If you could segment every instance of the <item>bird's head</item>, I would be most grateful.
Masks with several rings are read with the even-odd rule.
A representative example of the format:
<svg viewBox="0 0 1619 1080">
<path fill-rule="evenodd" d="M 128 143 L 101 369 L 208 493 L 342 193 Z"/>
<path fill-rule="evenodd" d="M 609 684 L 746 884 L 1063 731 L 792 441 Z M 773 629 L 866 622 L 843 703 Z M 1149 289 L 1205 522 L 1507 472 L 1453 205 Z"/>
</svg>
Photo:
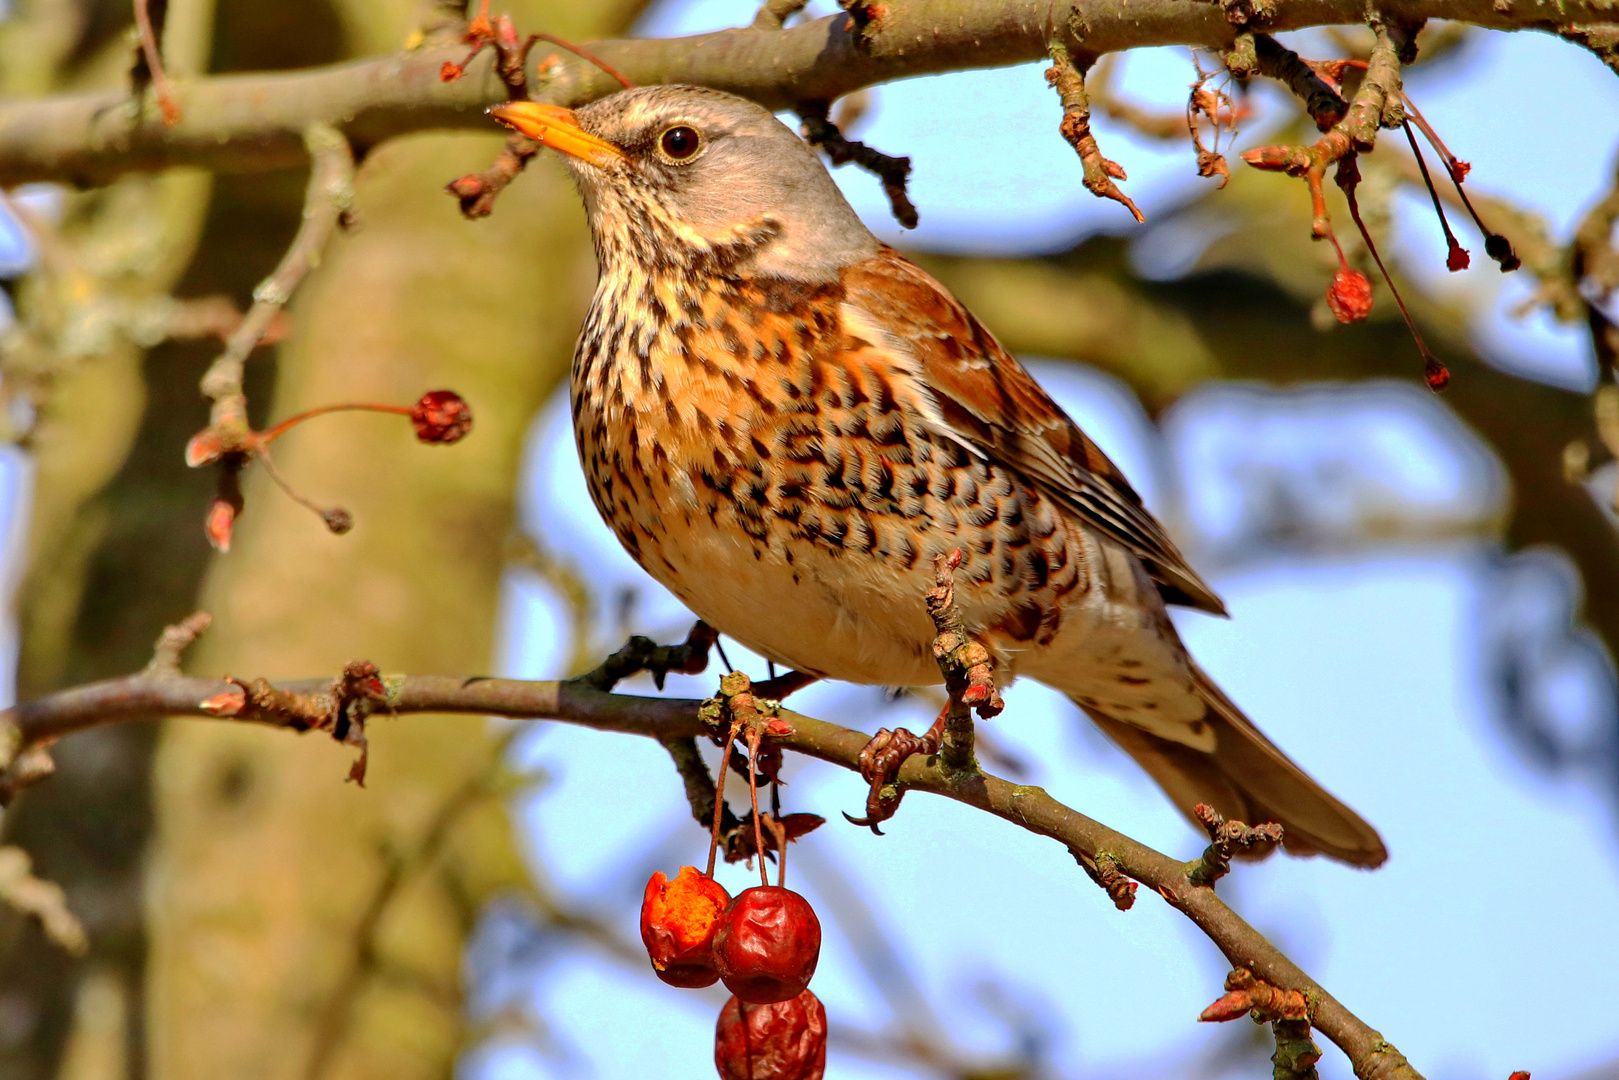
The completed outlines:
<svg viewBox="0 0 1619 1080">
<path fill-rule="evenodd" d="M 813 150 L 766 109 L 741 97 L 701 87 L 659 86 L 626 90 L 575 110 L 531 102 L 512 102 L 489 110 L 498 120 L 562 154 L 583 197 L 601 261 L 681 262 L 710 253 L 732 252 L 735 271 L 829 282 L 844 267 L 873 255 L 878 243 L 845 200 Z"/>
</svg>

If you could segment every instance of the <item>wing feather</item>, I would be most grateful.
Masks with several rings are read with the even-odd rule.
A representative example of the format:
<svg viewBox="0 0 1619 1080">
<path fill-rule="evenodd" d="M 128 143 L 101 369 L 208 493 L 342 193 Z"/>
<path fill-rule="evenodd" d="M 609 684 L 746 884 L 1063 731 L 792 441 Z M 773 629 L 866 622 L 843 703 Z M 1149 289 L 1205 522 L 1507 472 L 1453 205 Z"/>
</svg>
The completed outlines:
<svg viewBox="0 0 1619 1080">
<path fill-rule="evenodd" d="M 1139 556 L 1167 600 L 1224 616 L 1224 603 L 1191 567 L 1117 467 L 1041 388 L 1025 368 L 933 277 L 886 246 L 877 255 L 844 271 L 845 304 L 856 310 L 859 324 L 884 328 L 891 345 L 912 357 L 949 433 L 1018 472 L 1092 528 Z"/>
</svg>

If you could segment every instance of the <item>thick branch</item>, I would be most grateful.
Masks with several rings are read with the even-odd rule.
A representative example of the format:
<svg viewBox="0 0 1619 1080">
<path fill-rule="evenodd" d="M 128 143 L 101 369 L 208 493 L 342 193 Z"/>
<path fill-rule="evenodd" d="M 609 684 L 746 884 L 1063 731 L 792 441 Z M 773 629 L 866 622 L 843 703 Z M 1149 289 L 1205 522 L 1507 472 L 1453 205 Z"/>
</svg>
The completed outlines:
<svg viewBox="0 0 1619 1080">
<path fill-rule="evenodd" d="M 952 770 L 939 761 L 912 756 L 897 779 L 908 789 L 935 793 L 984 810 L 1039 835 L 1050 837 L 1094 864 L 1100 855 L 1116 870 L 1154 889 L 1209 936 L 1231 963 L 1282 989 L 1300 991 L 1316 1002 L 1315 1027 L 1347 1054 L 1361 1080 L 1421 1080 L 1403 1056 L 1323 989 L 1213 893 L 1213 889 L 1193 882 L 1190 865 L 1151 849 L 1060 803 L 1040 788 L 1017 785 L 983 773 Z M 709 734 L 699 716 L 700 702 L 603 693 L 583 681 L 535 682 L 460 676 L 384 676 L 386 709 L 394 713 L 463 713 L 557 720 L 664 740 Z M 219 717 L 204 706 L 224 695 L 238 695 L 240 686 L 228 682 L 147 672 L 65 691 L 0 712 L 0 726 L 14 726 L 24 748 L 92 726 L 159 716 Z M 869 737 L 857 731 L 783 710 L 779 715 L 793 730 L 773 739 L 778 745 L 853 770 Z M 277 685 L 285 694 L 320 694 L 330 691 L 331 679 L 317 679 Z M 297 728 L 300 721 L 249 708 L 233 719 Z"/>
<path fill-rule="evenodd" d="M 178 82 L 173 89 L 184 115 L 172 128 L 138 111 L 122 91 L 99 91 L 8 103 L 0 109 L 0 187 L 42 179 L 94 184 L 126 172 L 189 164 L 224 171 L 253 171 L 294 165 L 306 159 L 301 134 L 314 122 L 334 125 L 363 147 L 406 132 L 448 127 L 485 129 L 483 109 L 504 99 L 505 88 L 487 57 L 473 64 L 466 77 L 446 85 L 439 77 L 444 64 L 465 58 L 457 45 L 299 72 L 226 76 Z M 1179 45 L 1229 49 L 1237 32 L 1217 5 L 1177 0 L 1082 0 L 1063 6 L 1044 0 L 914 0 L 885 6 L 861 24 L 846 12 L 779 30 L 739 29 L 679 39 L 606 41 L 591 50 L 637 84 L 684 82 L 730 90 L 778 110 L 837 98 L 862 87 L 909 76 L 1020 63 L 1043 58 L 1054 43 L 1086 57 L 1143 46 Z M 1516 0 L 1406 0 L 1383 7 L 1386 20 L 1445 18 L 1501 30 L 1537 29 L 1585 37 L 1619 19 L 1614 0 Z M 545 72 L 529 71 L 538 98 L 577 106 L 619 89 L 614 79 L 571 56 Z M 1273 0 L 1259 28 L 1271 32 L 1364 21 L 1366 8 L 1357 0 Z"/>
</svg>

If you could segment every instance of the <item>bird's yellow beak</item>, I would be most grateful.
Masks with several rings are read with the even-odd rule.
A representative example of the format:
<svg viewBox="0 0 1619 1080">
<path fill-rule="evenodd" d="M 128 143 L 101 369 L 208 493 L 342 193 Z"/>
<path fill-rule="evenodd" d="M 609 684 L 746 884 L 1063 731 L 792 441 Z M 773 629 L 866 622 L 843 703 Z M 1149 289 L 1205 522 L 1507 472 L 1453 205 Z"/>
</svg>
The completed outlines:
<svg viewBox="0 0 1619 1080">
<path fill-rule="evenodd" d="M 491 107 L 487 113 L 504 124 L 546 146 L 597 166 L 604 166 L 623 159 L 624 155 L 617 147 L 581 129 L 576 116 L 572 110 L 552 105 L 525 101 L 518 101 Z"/>
</svg>

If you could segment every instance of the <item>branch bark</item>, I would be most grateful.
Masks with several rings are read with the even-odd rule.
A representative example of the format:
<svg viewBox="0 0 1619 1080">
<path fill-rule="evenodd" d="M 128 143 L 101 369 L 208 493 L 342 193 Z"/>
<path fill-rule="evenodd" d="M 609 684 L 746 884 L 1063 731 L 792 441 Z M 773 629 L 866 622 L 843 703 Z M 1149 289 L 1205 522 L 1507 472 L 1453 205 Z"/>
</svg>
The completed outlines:
<svg viewBox="0 0 1619 1080">
<path fill-rule="evenodd" d="M 1184 863 L 1131 839 L 1061 803 L 1040 788 L 1014 784 L 989 774 L 952 769 L 940 760 L 911 757 L 897 779 L 908 789 L 941 795 L 992 814 L 1036 834 L 1049 837 L 1094 863 L 1103 853 L 1115 870 L 1152 888 L 1208 936 L 1231 963 L 1284 990 L 1297 990 L 1315 1003 L 1314 1027 L 1346 1052 L 1360 1080 L 1420 1080 L 1420 1075 L 1392 1045 L 1335 999 L 1191 873 L 1200 863 Z M 665 741 L 710 734 L 699 716 L 700 702 L 604 693 L 582 679 L 558 682 L 430 675 L 385 677 L 388 707 L 394 714 L 451 713 L 554 720 Z M 0 727 L 15 727 L 17 745 L 24 749 L 87 728 L 157 715 L 215 717 L 204 704 L 239 691 L 233 683 L 149 670 L 129 677 L 78 687 L 0 712 Z M 867 735 L 842 726 L 783 710 L 779 715 L 793 730 L 772 740 L 782 746 L 856 772 Z M 283 727 L 300 726 L 300 718 L 249 710 L 231 719 Z M 330 689 L 329 678 L 276 684 L 279 690 L 316 696 Z"/>
<path fill-rule="evenodd" d="M 98 91 L 11 102 L 0 108 L 0 187 L 47 179 L 94 185 L 126 172 L 190 164 L 221 171 L 257 171 L 300 164 L 306 157 L 301 134 L 314 123 L 331 123 L 363 149 L 395 135 L 435 128 L 485 128 L 484 108 L 503 99 L 505 89 L 487 55 L 473 64 L 466 77 L 446 85 L 439 77 L 443 64 L 464 58 L 464 48 L 445 46 L 300 72 L 192 79 L 175 82 L 174 95 L 184 114 L 172 127 L 121 92 Z M 779 110 L 830 100 L 866 86 L 911 76 L 1035 61 L 1057 43 L 1079 58 L 1145 46 L 1180 45 L 1229 50 L 1238 32 L 1217 4 L 1177 0 L 1078 0 L 1065 8 L 1048 0 L 915 0 L 871 10 L 881 13 L 858 21 L 846 12 L 782 29 L 740 28 L 678 39 L 599 41 L 590 50 L 637 84 L 694 83 L 732 91 Z M 1619 19 L 1614 0 L 1515 0 L 1401 0 L 1384 6 L 1382 17 L 1401 22 L 1440 17 L 1498 30 L 1545 30 L 1568 36 L 1607 28 Z M 567 56 L 530 76 L 538 98 L 566 105 L 580 105 L 620 88 L 612 78 L 582 61 Z M 1248 28 L 1270 32 L 1364 21 L 1366 7 L 1357 0 L 1275 0 Z"/>
</svg>

